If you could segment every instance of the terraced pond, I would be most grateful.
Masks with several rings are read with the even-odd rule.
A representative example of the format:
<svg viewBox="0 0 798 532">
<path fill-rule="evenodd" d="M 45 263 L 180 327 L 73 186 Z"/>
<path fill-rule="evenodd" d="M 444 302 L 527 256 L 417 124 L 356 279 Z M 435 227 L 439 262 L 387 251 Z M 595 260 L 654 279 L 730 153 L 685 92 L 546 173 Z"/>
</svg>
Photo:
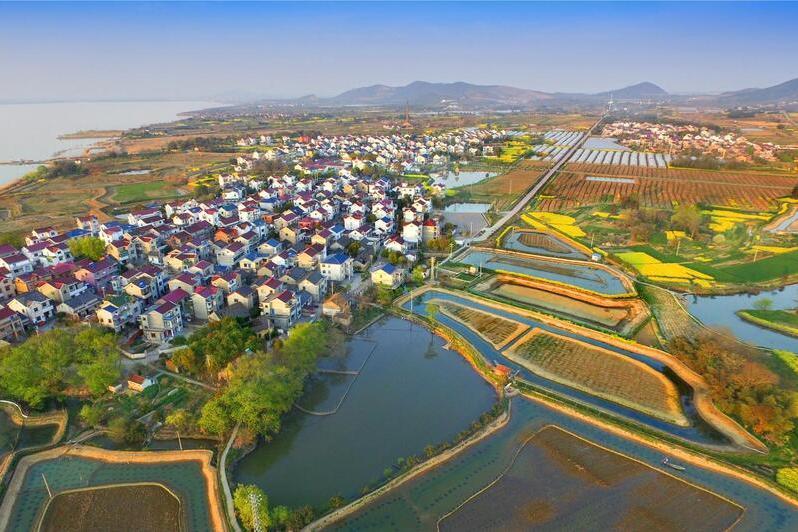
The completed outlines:
<svg viewBox="0 0 798 532">
<path fill-rule="evenodd" d="M 572 286 L 605 295 L 616 296 L 628 293 L 631 289 L 623 279 L 611 271 L 590 263 L 577 263 L 560 261 L 539 257 L 473 248 L 453 260 L 453 261 L 487 269 L 511 272 L 543 279 Z"/>
<path fill-rule="evenodd" d="M 608 432 L 553 409 L 537 401 L 517 398 L 512 401 L 512 416 L 508 425 L 492 436 L 470 447 L 434 469 L 400 485 L 329 528 L 336 530 L 443 530 L 528 529 L 533 525 L 550 530 L 628 529 L 716 531 L 736 524 L 734 530 L 790 530 L 798 528 L 798 512 L 795 507 L 775 496 L 745 482 L 689 464 L 682 473 L 662 465 L 663 454 L 659 451 Z M 467 500 L 485 488 L 483 495 Z M 506 503 L 516 503 L 511 510 Z M 495 502 L 484 507 L 486 500 Z"/>
<path fill-rule="evenodd" d="M 349 499 L 356 498 L 367 485 L 375 486 L 385 478 L 385 469 L 395 466 L 399 458 L 423 454 L 427 445 L 451 441 L 497 401 L 495 392 L 458 353 L 443 348 L 444 341 L 423 327 L 390 316 L 375 324 L 349 342 L 347 352 L 343 357 L 322 359 L 319 366 L 328 373 L 318 373 L 298 403 L 303 410 L 328 415 L 312 415 L 295 408 L 284 420 L 281 432 L 270 442 L 261 444 L 238 464 L 234 473 L 235 482 L 258 485 L 265 490 L 271 505 L 325 507 L 332 496 L 339 495 Z M 359 376 L 344 373 L 361 370 Z"/>
<path fill-rule="evenodd" d="M 566 385 L 545 378 L 508 358 L 490 343 L 463 323 L 442 312 L 435 317 L 441 324 L 457 332 L 479 351 L 487 360 L 500 362 L 519 372 L 521 377 L 535 386 L 550 392 L 590 406 L 601 411 L 645 425 L 659 431 L 697 443 L 710 444 L 725 444 L 725 439 L 701 419 L 697 414 L 690 395 L 684 387 L 679 387 L 681 408 L 688 421 L 688 426 L 680 426 L 657 418 L 621 404 L 607 400 Z M 421 316 L 428 311 L 428 302 L 439 305 L 449 303 L 463 306 L 509 320 L 520 322 L 530 327 L 583 342 L 645 364 L 656 371 L 665 372 L 663 364 L 637 352 L 627 350 L 544 323 L 527 316 L 491 306 L 456 294 L 432 289 L 415 298 L 413 310 Z M 409 301 L 404 308 L 410 310 Z M 676 378 L 672 374 L 668 373 L 669 378 Z"/>
<path fill-rule="evenodd" d="M 579 260 L 587 260 L 589 257 L 584 253 L 566 243 L 550 234 L 539 231 L 523 230 L 513 230 L 510 234 L 505 237 L 502 248 L 525 253 Z"/>
</svg>

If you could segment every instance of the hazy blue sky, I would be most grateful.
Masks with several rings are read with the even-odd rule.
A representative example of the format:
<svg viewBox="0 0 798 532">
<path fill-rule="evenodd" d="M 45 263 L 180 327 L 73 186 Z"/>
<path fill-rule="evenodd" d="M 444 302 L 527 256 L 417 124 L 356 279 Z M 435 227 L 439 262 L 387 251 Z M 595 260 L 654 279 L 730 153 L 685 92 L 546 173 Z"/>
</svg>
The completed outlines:
<svg viewBox="0 0 798 532">
<path fill-rule="evenodd" d="M 798 76 L 798 3 L 608 3 L 401 3 L 265 3 L 153 3 L 54 3 L 0 4 L 0 100 L 159 98 L 206 98 L 237 92 L 269 97 L 296 96 L 312 93 L 326 97 L 354 87 L 379 83 L 398 85 L 415 80 L 493 83 L 550 91 L 604 91 L 645 80 L 656 82 L 671 92 L 716 91 L 772 85 Z"/>
</svg>

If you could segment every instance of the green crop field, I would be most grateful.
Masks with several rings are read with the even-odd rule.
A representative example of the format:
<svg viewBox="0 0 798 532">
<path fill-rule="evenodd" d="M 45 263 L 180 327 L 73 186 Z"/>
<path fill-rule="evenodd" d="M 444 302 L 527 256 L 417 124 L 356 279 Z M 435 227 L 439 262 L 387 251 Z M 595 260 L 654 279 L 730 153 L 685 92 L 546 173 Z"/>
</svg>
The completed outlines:
<svg viewBox="0 0 798 532">
<path fill-rule="evenodd" d="M 164 181 L 152 181 L 150 182 L 136 183 L 119 185 L 114 187 L 113 199 L 120 203 L 132 203 L 178 196 L 174 186 Z"/>
</svg>

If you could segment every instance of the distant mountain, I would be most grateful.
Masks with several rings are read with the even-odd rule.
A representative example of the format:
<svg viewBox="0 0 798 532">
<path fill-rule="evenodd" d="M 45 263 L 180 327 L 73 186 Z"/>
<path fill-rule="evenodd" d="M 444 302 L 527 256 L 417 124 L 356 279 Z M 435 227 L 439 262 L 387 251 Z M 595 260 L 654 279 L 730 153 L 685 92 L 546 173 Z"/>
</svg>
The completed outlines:
<svg viewBox="0 0 798 532">
<path fill-rule="evenodd" d="M 416 81 L 404 86 L 374 85 L 350 90 L 334 97 L 321 100 L 326 104 L 339 105 L 393 105 L 436 106 L 449 101 L 468 106 L 493 106 L 497 105 L 526 106 L 553 97 L 545 92 L 498 85 L 477 85 L 464 82 L 444 83 L 434 83 L 422 81 Z"/>
<path fill-rule="evenodd" d="M 717 99 L 722 103 L 728 105 L 754 105 L 784 102 L 789 102 L 798 101 L 798 78 L 796 78 L 771 87 L 763 88 L 750 88 L 732 92 L 728 92 L 720 95 Z"/>
<path fill-rule="evenodd" d="M 612 98 L 618 100 L 633 100 L 659 98 L 669 97 L 669 93 L 659 86 L 650 82 L 644 82 L 629 86 L 616 90 L 596 94 L 593 96 L 604 98 Z"/>
</svg>

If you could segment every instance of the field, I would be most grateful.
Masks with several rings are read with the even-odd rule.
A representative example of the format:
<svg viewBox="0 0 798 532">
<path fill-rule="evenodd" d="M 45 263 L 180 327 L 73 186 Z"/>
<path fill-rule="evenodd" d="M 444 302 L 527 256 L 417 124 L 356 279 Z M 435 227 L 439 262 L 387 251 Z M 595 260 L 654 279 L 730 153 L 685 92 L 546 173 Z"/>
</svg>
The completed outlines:
<svg viewBox="0 0 798 532">
<path fill-rule="evenodd" d="M 440 304 L 442 312 L 459 321 L 476 332 L 494 346 L 497 350 L 502 348 L 528 329 L 528 326 L 515 321 L 496 316 L 477 310 L 467 308 L 460 305 L 449 303 Z"/>
<path fill-rule="evenodd" d="M 3 191 L 0 197 L 0 208 L 8 208 L 12 218 L 3 221 L 3 231 L 24 230 L 45 225 L 74 228 L 74 217 L 92 213 L 103 221 L 111 220 L 111 210 L 121 203 L 147 202 L 157 195 L 158 199 L 178 198 L 181 190 L 188 191 L 186 184 L 191 179 L 219 170 L 230 160 L 230 154 L 197 152 L 182 153 L 172 152 L 168 153 L 155 152 L 115 157 L 101 158 L 85 163 L 89 170 L 89 175 L 73 178 L 63 177 L 16 184 Z M 149 170 L 148 174 L 125 174 L 127 171 Z M 148 188 L 155 186 L 151 194 Z"/>
<path fill-rule="evenodd" d="M 681 410 L 678 390 L 674 384 L 661 373 L 639 361 L 593 345 L 538 329 L 534 329 L 504 354 L 541 376 L 648 414 L 675 424 L 686 425 L 687 421 Z"/>
<path fill-rule="evenodd" d="M 795 175 L 685 169 L 669 169 L 570 163 L 544 189 L 543 194 L 550 197 L 540 202 L 538 209 L 548 211 L 557 211 L 601 203 L 618 203 L 625 197 L 637 196 L 642 206 L 651 207 L 670 208 L 677 204 L 709 204 L 727 207 L 747 208 L 761 211 L 774 208 L 776 199 L 790 194 L 796 183 Z M 607 180 L 587 180 L 586 177 L 603 177 Z"/>
<path fill-rule="evenodd" d="M 726 530 L 731 528 L 742 515 L 743 509 L 730 501 L 696 487 L 639 462 L 600 447 L 550 424 L 527 439 L 507 470 L 483 491 L 479 492 L 439 522 L 441 531 L 500 530 L 529 530 L 535 528 L 550 530 Z"/>
<path fill-rule="evenodd" d="M 665 341 L 682 336 L 695 337 L 701 332 L 702 327 L 690 317 L 689 313 L 683 308 L 672 294 L 666 290 L 648 285 L 640 285 L 638 289 L 642 297 L 648 304 L 656 319 L 660 331 Z"/>
<path fill-rule="evenodd" d="M 708 288 L 713 285 L 713 277 L 677 263 L 666 263 L 644 252 L 634 251 L 615 253 L 615 255 L 618 259 L 631 266 L 642 275 L 651 280 L 656 282 L 675 283 L 694 283 L 702 287 Z"/>
<path fill-rule="evenodd" d="M 157 199 L 174 197 L 178 194 L 176 188 L 164 181 L 152 181 L 148 182 L 119 185 L 111 188 L 112 192 L 112 198 L 115 202 L 123 204 L 141 202 Z"/>
<path fill-rule="evenodd" d="M 153 484 L 145 484 L 96 488 L 92 489 L 59 493 L 50 502 L 42 519 L 40 531 L 53 532 L 66 530 L 75 531 L 82 531 L 134 529 L 140 531 L 185 530 L 180 515 L 180 500 L 162 486 Z"/>
<path fill-rule="evenodd" d="M 515 202 L 521 196 L 535 183 L 549 165 L 545 163 L 526 160 L 522 160 L 514 167 L 508 171 L 492 178 L 487 179 L 475 184 L 453 189 L 454 195 L 449 197 L 450 201 L 456 202 L 465 201 L 469 202 L 488 203 L 494 205 L 494 209 L 498 211 L 508 210 Z"/>
<path fill-rule="evenodd" d="M 475 287 L 476 291 L 502 299 L 518 305 L 534 307 L 550 313 L 580 322 L 601 326 L 624 335 L 628 333 L 649 315 L 643 303 L 638 300 L 620 300 L 589 297 L 582 293 L 549 286 L 526 279 L 505 275 L 499 275 Z"/>
</svg>

